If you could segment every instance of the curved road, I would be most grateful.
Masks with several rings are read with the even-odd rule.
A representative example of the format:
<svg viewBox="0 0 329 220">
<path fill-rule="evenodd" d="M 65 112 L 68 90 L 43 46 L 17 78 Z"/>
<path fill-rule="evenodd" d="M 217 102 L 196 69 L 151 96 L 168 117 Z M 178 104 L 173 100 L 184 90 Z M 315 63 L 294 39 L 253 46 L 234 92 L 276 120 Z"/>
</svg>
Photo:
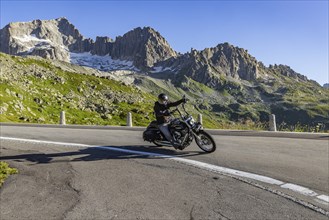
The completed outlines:
<svg viewBox="0 0 329 220">
<path fill-rule="evenodd" d="M 9 178 L 1 189 L 0 194 L 1 202 L 0 209 L 1 219 L 169 219 L 328 219 L 329 203 L 326 203 L 329 189 L 328 136 L 324 135 L 317 138 L 292 138 L 245 136 L 213 135 L 219 149 L 211 154 L 205 154 L 194 144 L 181 152 L 168 147 L 155 147 L 142 140 L 141 131 L 134 129 L 89 129 L 45 127 L 11 126 L 1 125 L 1 160 L 7 161 L 10 165 L 19 169 L 20 173 Z M 246 177 L 215 171 L 226 168 L 267 177 L 283 182 L 277 185 Z M 151 156 L 145 152 L 170 156 L 177 159 L 169 159 Z M 47 141 L 43 142 L 28 141 L 29 139 Z M 120 151 L 114 151 L 109 147 L 117 147 Z M 19 139 L 4 139 L 8 137 Z M 204 162 L 199 167 L 198 162 Z"/>
</svg>

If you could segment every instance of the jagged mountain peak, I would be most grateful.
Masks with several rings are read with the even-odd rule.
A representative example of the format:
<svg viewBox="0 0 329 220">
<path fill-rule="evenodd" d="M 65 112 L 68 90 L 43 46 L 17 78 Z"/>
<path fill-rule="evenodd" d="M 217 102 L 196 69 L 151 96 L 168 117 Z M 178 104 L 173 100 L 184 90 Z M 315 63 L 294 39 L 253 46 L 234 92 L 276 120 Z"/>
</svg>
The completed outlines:
<svg viewBox="0 0 329 220">
<path fill-rule="evenodd" d="M 263 74 L 264 70 L 262 65 L 243 48 L 236 47 L 228 43 L 223 43 L 211 48 L 206 48 L 199 51 L 192 48 L 191 51 L 178 57 L 158 64 L 157 70 L 163 70 L 177 72 L 176 79 L 181 80 L 183 76 L 187 76 L 197 81 L 207 85 L 210 85 L 215 88 L 220 88 L 222 85 L 222 79 L 229 77 L 233 79 L 240 80 L 254 81 Z"/>
<path fill-rule="evenodd" d="M 163 61 L 172 57 L 176 57 L 177 55 L 176 51 L 173 50 L 165 39 L 165 38 L 161 36 L 159 32 L 150 27 L 143 27 L 145 28 L 138 27 L 128 32 L 122 36 L 117 37 L 113 46 L 112 53 L 113 58 L 121 59 L 125 59 L 134 61 L 134 65 L 142 69 L 152 67 L 156 62 Z"/>
<path fill-rule="evenodd" d="M 158 31 L 157 31 L 153 28 L 149 26 L 144 26 L 146 27 L 137 27 L 132 30 L 127 32 L 126 34 L 130 33 L 145 34 L 149 34 L 148 36 L 152 35 L 156 35 L 160 37 L 162 37 Z"/>
<path fill-rule="evenodd" d="M 17 55 L 34 55 L 52 59 L 57 59 L 69 62 L 70 60 L 70 52 L 83 52 L 90 51 L 91 47 L 91 39 L 84 39 L 78 30 L 65 17 L 60 18 L 49 20 L 42 20 L 38 19 L 30 22 L 19 22 L 11 23 L 4 28 L 0 30 L 1 40 L 1 51 L 7 53 Z"/>
<path fill-rule="evenodd" d="M 230 44 L 227 42 L 224 43 L 221 43 L 215 46 L 215 47 L 210 48 L 206 48 L 201 52 L 207 51 L 220 52 L 226 55 L 227 56 L 246 56 L 252 59 L 257 60 L 247 52 L 249 51 L 237 46 Z"/>
<path fill-rule="evenodd" d="M 18 26 L 22 26 L 31 25 L 31 24 L 37 26 L 51 24 L 49 23 L 58 24 L 71 24 L 67 18 L 65 17 L 58 17 L 60 18 L 46 20 L 36 19 L 31 21 L 25 22 L 11 22 L 5 27 L 14 28 Z"/>
<path fill-rule="evenodd" d="M 139 42 L 142 43 L 146 43 L 149 41 L 154 41 L 158 43 L 165 44 L 167 45 L 165 46 L 169 46 L 169 44 L 161 34 L 153 28 L 148 26 L 146 27 L 137 27 L 129 31 L 123 35 L 121 36 L 117 36 L 115 41 L 119 41 L 123 38 L 133 38 Z"/>
<path fill-rule="evenodd" d="M 60 17 L 54 20 L 59 21 L 68 22 L 69 24 L 69 20 L 65 17 Z"/>
</svg>

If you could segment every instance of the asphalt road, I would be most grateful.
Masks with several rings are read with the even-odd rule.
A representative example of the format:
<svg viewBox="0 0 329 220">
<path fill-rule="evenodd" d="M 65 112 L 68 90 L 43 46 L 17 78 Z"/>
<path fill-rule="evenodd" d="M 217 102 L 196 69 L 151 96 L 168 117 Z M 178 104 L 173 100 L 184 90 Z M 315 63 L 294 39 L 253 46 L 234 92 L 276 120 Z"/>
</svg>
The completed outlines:
<svg viewBox="0 0 329 220">
<path fill-rule="evenodd" d="M 328 219 L 328 203 L 275 185 L 213 172 L 171 160 L 130 153 L 126 153 L 87 146 L 58 145 L 54 143 L 39 143 L 1 139 L 1 160 L 7 161 L 10 165 L 19 169 L 20 173 L 9 178 L 0 191 L 0 219 Z M 217 135 L 213 136 L 217 144 L 217 151 L 211 154 L 205 154 L 194 144 L 183 151 L 177 151 L 168 147 L 155 147 L 143 141 L 139 130 L 88 129 L 9 126 L 1 125 L 1 137 L 11 137 L 59 142 L 76 143 L 163 154 L 261 175 L 308 188 L 320 195 L 329 195 L 329 182 L 328 137 L 318 138 L 290 138 L 251 136 L 239 136 Z"/>
</svg>

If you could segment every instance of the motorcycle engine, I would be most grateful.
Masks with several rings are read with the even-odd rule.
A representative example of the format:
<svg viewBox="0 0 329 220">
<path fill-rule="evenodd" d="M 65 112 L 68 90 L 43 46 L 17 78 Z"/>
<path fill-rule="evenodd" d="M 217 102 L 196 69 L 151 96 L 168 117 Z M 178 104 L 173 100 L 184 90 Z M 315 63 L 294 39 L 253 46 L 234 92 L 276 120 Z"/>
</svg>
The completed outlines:
<svg viewBox="0 0 329 220">
<path fill-rule="evenodd" d="M 182 149 L 186 148 L 191 143 L 193 139 L 193 136 L 190 132 L 189 134 L 189 129 L 186 124 L 185 124 L 181 122 L 178 124 L 174 124 L 170 126 L 170 131 L 173 136 L 177 142 L 178 141 L 182 146 Z"/>
</svg>

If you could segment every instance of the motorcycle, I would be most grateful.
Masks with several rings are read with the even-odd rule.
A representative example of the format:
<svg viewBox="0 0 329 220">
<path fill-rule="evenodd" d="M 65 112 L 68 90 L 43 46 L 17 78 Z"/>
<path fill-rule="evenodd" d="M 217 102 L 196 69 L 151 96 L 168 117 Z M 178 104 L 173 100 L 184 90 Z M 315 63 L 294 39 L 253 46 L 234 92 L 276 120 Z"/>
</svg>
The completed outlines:
<svg viewBox="0 0 329 220">
<path fill-rule="evenodd" d="M 214 152 L 216 149 L 216 144 L 214 140 L 210 134 L 203 130 L 202 124 L 200 122 L 196 122 L 192 116 L 186 111 L 185 106 L 183 102 L 182 107 L 185 114 L 182 114 L 178 107 L 169 113 L 172 115 L 176 112 L 178 112 L 180 117 L 174 118 L 170 121 L 169 127 L 169 131 L 170 131 L 175 141 L 180 144 L 179 150 L 183 150 L 190 145 L 194 139 L 199 148 L 208 153 Z M 159 129 L 156 121 L 152 121 L 147 128 L 143 133 L 143 137 L 144 141 L 148 141 L 158 146 L 172 146 L 171 144 L 165 137 Z"/>
</svg>

